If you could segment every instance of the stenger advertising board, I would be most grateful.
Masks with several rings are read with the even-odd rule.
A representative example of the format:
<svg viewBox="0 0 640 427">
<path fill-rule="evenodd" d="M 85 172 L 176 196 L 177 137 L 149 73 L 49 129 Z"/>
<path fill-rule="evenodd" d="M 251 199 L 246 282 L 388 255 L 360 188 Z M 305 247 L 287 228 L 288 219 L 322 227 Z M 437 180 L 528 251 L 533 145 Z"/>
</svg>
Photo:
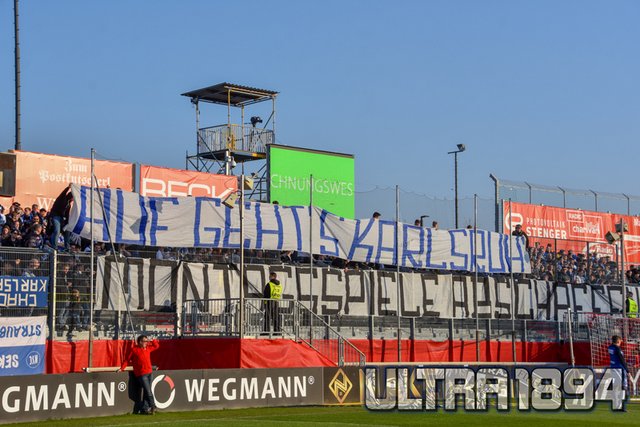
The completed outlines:
<svg viewBox="0 0 640 427">
<path fill-rule="evenodd" d="M 617 250 L 615 246 L 607 244 L 605 236 L 607 232 L 615 230 L 621 219 L 627 224 L 628 230 L 625 234 L 625 261 L 632 264 L 640 263 L 640 217 L 608 213 L 529 204 L 515 202 L 511 203 L 512 215 L 509 219 L 509 201 L 503 201 L 503 233 L 509 233 L 509 223 L 515 229 L 515 225 L 522 225 L 523 230 L 527 233 L 531 245 L 538 243 L 543 246 L 550 244 L 558 250 L 571 250 L 577 253 L 595 253 L 602 256 L 610 256 L 612 260 L 616 259 Z"/>
</svg>

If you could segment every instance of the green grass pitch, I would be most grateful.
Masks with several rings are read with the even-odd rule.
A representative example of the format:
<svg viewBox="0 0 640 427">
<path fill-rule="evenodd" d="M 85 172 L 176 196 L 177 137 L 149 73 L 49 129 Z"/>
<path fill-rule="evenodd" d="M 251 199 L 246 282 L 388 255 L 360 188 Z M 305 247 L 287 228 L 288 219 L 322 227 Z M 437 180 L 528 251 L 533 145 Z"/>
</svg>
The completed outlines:
<svg viewBox="0 0 640 427">
<path fill-rule="evenodd" d="M 640 404 L 633 403 L 628 405 L 626 413 L 612 413 L 604 404 L 589 412 L 520 412 L 514 409 L 505 414 L 492 410 L 486 413 L 457 411 L 452 413 L 441 410 L 435 413 L 419 412 L 374 412 L 358 406 L 342 407 L 309 407 L 263 408 L 232 410 L 177 412 L 159 413 L 153 416 L 139 415 L 129 415 L 84 419 L 49 421 L 45 423 L 29 423 L 13 424 L 13 426 L 106 426 L 131 426 L 142 425 L 165 426 L 187 426 L 192 427 L 217 425 L 240 426 L 325 426 L 423 426 L 427 425 L 460 427 L 475 426 L 496 426 L 583 427 L 594 425 L 621 426 L 640 425 Z"/>
</svg>

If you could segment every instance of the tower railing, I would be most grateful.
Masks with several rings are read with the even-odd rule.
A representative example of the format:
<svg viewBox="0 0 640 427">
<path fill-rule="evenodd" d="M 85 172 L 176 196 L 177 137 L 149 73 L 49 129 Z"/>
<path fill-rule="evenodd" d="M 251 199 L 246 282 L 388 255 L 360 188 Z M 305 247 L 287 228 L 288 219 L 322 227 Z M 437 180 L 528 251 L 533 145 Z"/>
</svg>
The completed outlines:
<svg viewBox="0 0 640 427">
<path fill-rule="evenodd" d="M 262 154 L 266 154 L 266 145 L 274 143 L 274 134 L 272 130 L 234 124 L 226 125 L 220 125 L 198 129 L 198 154 L 228 150 L 248 152 Z"/>
</svg>

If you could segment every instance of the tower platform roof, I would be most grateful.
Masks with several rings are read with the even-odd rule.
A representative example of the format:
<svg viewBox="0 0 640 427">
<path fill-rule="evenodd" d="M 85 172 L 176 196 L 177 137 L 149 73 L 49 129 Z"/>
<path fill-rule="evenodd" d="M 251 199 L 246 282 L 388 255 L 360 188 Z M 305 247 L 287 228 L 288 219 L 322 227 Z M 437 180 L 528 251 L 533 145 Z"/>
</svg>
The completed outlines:
<svg viewBox="0 0 640 427">
<path fill-rule="evenodd" d="M 224 82 L 215 85 L 183 93 L 182 96 L 186 96 L 196 100 L 206 102 L 225 105 L 229 105 L 239 107 L 265 101 L 274 97 L 279 92 L 270 90 L 256 88 Z"/>
</svg>

